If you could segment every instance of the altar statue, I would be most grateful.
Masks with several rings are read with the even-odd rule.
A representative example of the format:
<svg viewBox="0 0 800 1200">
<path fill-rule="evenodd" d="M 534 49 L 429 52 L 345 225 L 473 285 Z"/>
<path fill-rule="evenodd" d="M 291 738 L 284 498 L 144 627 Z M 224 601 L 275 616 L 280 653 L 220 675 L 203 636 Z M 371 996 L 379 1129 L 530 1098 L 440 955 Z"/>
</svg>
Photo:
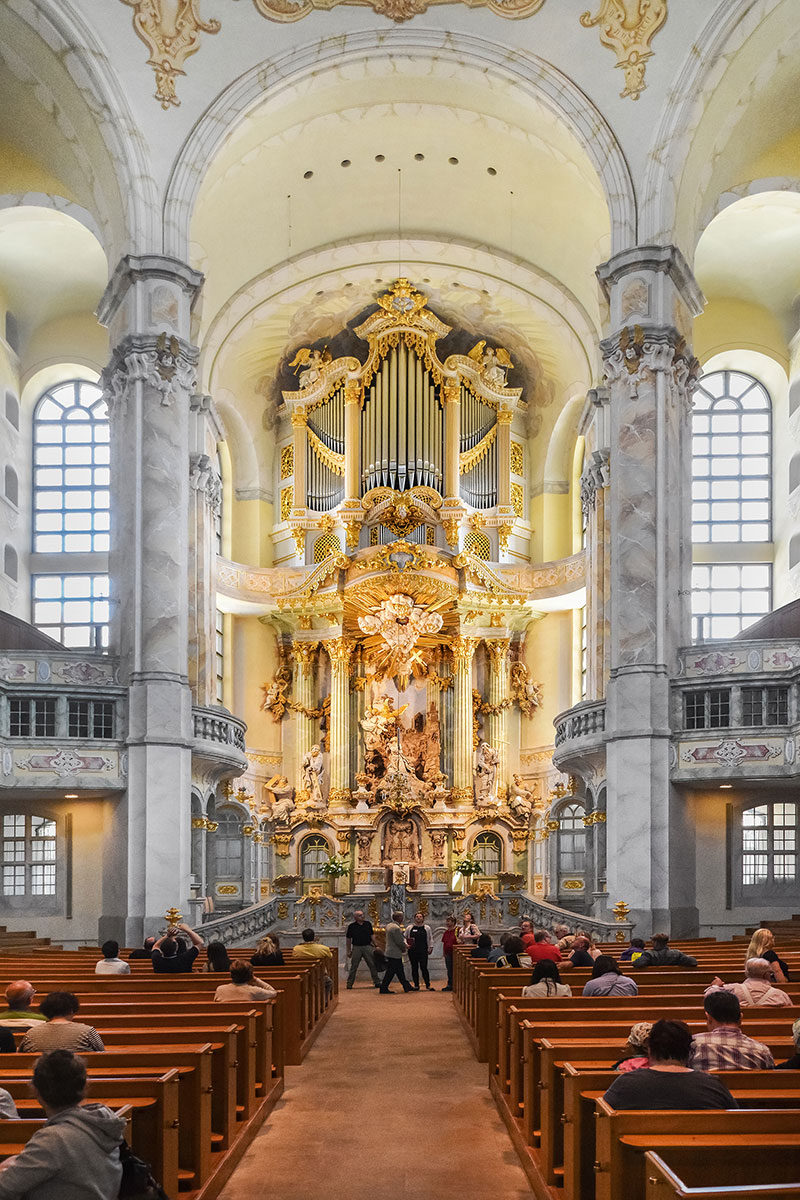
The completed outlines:
<svg viewBox="0 0 800 1200">
<path fill-rule="evenodd" d="M 294 809 L 293 790 L 286 776 L 278 775 L 272 777 L 264 786 L 264 796 L 267 803 L 267 815 L 270 820 L 283 824 L 289 820 Z"/>
<path fill-rule="evenodd" d="M 476 753 L 476 763 L 474 771 L 474 787 L 475 803 L 477 807 L 497 806 L 499 802 L 497 796 L 497 773 L 499 765 L 499 754 L 486 742 L 481 740 Z"/>
<path fill-rule="evenodd" d="M 380 636 L 383 646 L 376 660 L 376 665 L 388 676 L 409 676 L 415 664 L 420 669 L 423 664 L 422 655 L 415 648 L 420 636 L 436 634 L 442 627 L 443 619 L 441 615 L 416 604 L 411 596 L 404 593 L 394 593 L 382 602 L 375 612 L 358 617 L 359 628 L 367 634 Z"/>
<path fill-rule="evenodd" d="M 325 802 L 322 792 L 322 777 L 324 769 L 324 762 L 319 744 L 314 744 L 304 756 L 302 762 L 302 775 L 303 789 L 308 797 L 307 805 L 311 808 L 325 808 Z"/>
<path fill-rule="evenodd" d="M 526 823 L 529 822 L 533 809 L 533 793 L 519 774 L 515 773 L 513 777 L 513 785 L 509 792 L 507 803 L 509 809 L 517 819 Z"/>
<path fill-rule="evenodd" d="M 412 818 L 392 818 L 386 823 L 384 835 L 385 839 L 383 857 L 383 863 L 390 864 L 399 861 L 415 864 L 419 861 L 416 826 Z"/>
</svg>

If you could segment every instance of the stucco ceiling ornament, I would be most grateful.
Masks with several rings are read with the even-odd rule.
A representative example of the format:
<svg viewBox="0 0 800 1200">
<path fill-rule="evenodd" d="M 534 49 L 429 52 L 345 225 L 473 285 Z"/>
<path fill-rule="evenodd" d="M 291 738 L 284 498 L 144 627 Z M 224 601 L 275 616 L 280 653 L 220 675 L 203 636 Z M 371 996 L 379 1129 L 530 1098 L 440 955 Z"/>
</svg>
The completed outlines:
<svg viewBox="0 0 800 1200">
<path fill-rule="evenodd" d="M 257 9 L 267 18 L 283 22 L 289 22 L 301 19 L 315 10 L 328 10 L 340 4 L 347 4 L 370 7 L 378 14 L 400 23 L 422 14 L 431 6 L 443 3 L 452 3 L 452 0 L 254 0 Z M 546 0 L 462 0 L 469 7 L 487 7 L 496 15 L 514 19 L 528 17 L 539 11 Z"/>
<path fill-rule="evenodd" d="M 198 0 L 121 0 L 136 10 L 133 17 L 134 29 L 151 53 L 147 64 L 153 67 L 156 78 L 156 96 L 164 110 L 181 104 L 176 95 L 175 84 L 177 76 L 185 74 L 183 66 L 186 60 L 200 48 L 200 33 L 217 34 L 222 27 L 217 19 L 202 20 L 197 9 Z"/>
<path fill-rule="evenodd" d="M 647 86 L 644 79 L 647 60 L 652 56 L 651 43 L 654 36 L 667 20 L 667 0 L 602 0 L 599 10 L 594 16 L 588 11 L 581 15 L 581 24 L 588 28 L 599 26 L 600 41 L 617 54 L 617 66 L 625 72 L 625 87 L 619 95 L 636 100 Z"/>
</svg>

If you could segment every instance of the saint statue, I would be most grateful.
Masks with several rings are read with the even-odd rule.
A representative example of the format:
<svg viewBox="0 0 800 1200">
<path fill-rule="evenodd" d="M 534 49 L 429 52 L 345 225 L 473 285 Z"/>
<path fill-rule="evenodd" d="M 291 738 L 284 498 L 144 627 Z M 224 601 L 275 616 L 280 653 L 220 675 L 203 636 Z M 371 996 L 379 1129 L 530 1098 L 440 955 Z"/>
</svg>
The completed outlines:
<svg viewBox="0 0 800 1200">
<path fill-rule="evenodd" d="M 517 819 L 526 823 L 529 822 L 533 809 L 533 793 L 519 774 L 515 773 L 513 777 L 513 785 L 510 790 L 507 803 L 510 810 Z"/>
<path fill-rule="evenodd" d="M 319 744 L 314 744 L 304 756 L 302 762 L 302 777 L 303 789 L 308 795 L 308 808 L 325 808 L 325 802 L 322 792 L 322 777 L 324 769 L 323 758 Z"/>
<path fill-rule="evenodd" d="M 415 864 L 419 859 L 417 843 L 417 833 L 416 826 L 413 820 L 409 818 L 394 818 L 389 820 L 385 828 L 385 838 L 383 859 L 384 863 L 391 864 L 397 861 Z"/>
<path fill-rule="evenodd" d="M 499 754 L 486 742 L 480 741 L 476 754 L 476 763 L 474 773 L 474 787 L 475 803 L 477 807 L 498 806 L 497 789 L 497 774 L 499 763 Z"/>
<path fill-rule="evenodd" d="M 289 820 L 294 809 L 293 790 L 286 776 L 279 775 L 271 778 L 264 786 L 264 797 L 268 806 L 268 816 L 270 820 L 279 823 L 284 823 Z"/>
</svg>

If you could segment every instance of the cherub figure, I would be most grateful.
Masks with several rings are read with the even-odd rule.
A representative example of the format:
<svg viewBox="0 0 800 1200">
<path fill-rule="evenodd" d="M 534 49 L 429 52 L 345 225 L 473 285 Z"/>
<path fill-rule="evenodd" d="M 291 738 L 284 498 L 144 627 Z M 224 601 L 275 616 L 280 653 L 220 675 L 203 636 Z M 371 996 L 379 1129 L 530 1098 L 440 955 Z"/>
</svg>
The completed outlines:
<svg viewBox="0 0 800 1200">
<path fill-rule="evenodd" d="M 316 383 L 322 378 L 325 366 L 333 360 L 327 345 L 321 350 L 304 347 L 299 349 L 289 366 L 294 369 L 296 375 L 300 371 L 298 379 L 299 389 L 304 390 Z"/>
<path fill-rule="evenodd" d="M 507 350 L 502 347 L 493 348 L 487 346 L 486 341 L 482 340 L 476 344 L 467 356 L 479 365 L 481 374 L 488 384 L 492 387 L 499 390 L 506 386 L 507 371 L 513 367 L 513 363 Z"/>
</svg>

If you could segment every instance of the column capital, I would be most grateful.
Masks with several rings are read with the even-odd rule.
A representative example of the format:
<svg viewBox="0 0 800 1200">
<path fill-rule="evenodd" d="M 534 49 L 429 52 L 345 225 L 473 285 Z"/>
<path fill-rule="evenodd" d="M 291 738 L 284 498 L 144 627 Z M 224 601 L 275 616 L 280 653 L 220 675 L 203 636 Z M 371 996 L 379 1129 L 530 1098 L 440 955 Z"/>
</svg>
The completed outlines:
<svg viewBox="0 0 800 1200">
<path fill-rule="evenodd" d="M 345 668 L 349 665 L 349 662 L 355 646 L 351 640 L 342 637 L 337 639 L 323 640 L 322 645 L 334 667 Z"/>
<path fill-rule="evenodd" d="M 490 657 L 492 667 L 495 671 L 499 671 L 504 665 L 507 660 L 510 647 L 510 638 L 495 638 L 493 639 L 485 639 L 485 644 Z"/>
<path fill-rule="evenodd" d="M 314 657 L 319 646 L 319 642 L 315 640 L 293 640 L 292 645 L 292 653 L 299 665 L 301 674 L 307 676 L 310 674 L 313 665 Z"/>
<path fill-rule="evenodd" d="M 108 364 L 101 374 L 101 384 L 111 417 L 124 410 L 131 390 L 136 383 L 145 383 L 157 394 L 162 407 L 170 407 L 180 392 L 189 397 L 194 393 L 196 385 L 196 370 L 199 354 L 198 348 L 177 336 L 163 332 L 159 334 L 127 334 L 115 348 Z"/>
<path fill-rule="evenodd" d="M 471 663 L 476 648 L 480 639 L 476 637 L 468 637 L 459 635 L 450 642 L 450 647 L 454 658 L 458 667 L 468 667 Z"/>
<path fill-rule="evenodd" d="M 631 399 L 638 399 L 640 384 L 653 381 L 660 373 L 668 377 L 675 395 L 689 405 L 692 392 L 702 369 L 683 335 L 674 327 L 658 328 L 636 325 L 623 327 L 618 333 L 601 341 L 600 346 L 603 355 L 604 375 L 609 386 L 622 383 L 626 385 Z"/>
</svg>

